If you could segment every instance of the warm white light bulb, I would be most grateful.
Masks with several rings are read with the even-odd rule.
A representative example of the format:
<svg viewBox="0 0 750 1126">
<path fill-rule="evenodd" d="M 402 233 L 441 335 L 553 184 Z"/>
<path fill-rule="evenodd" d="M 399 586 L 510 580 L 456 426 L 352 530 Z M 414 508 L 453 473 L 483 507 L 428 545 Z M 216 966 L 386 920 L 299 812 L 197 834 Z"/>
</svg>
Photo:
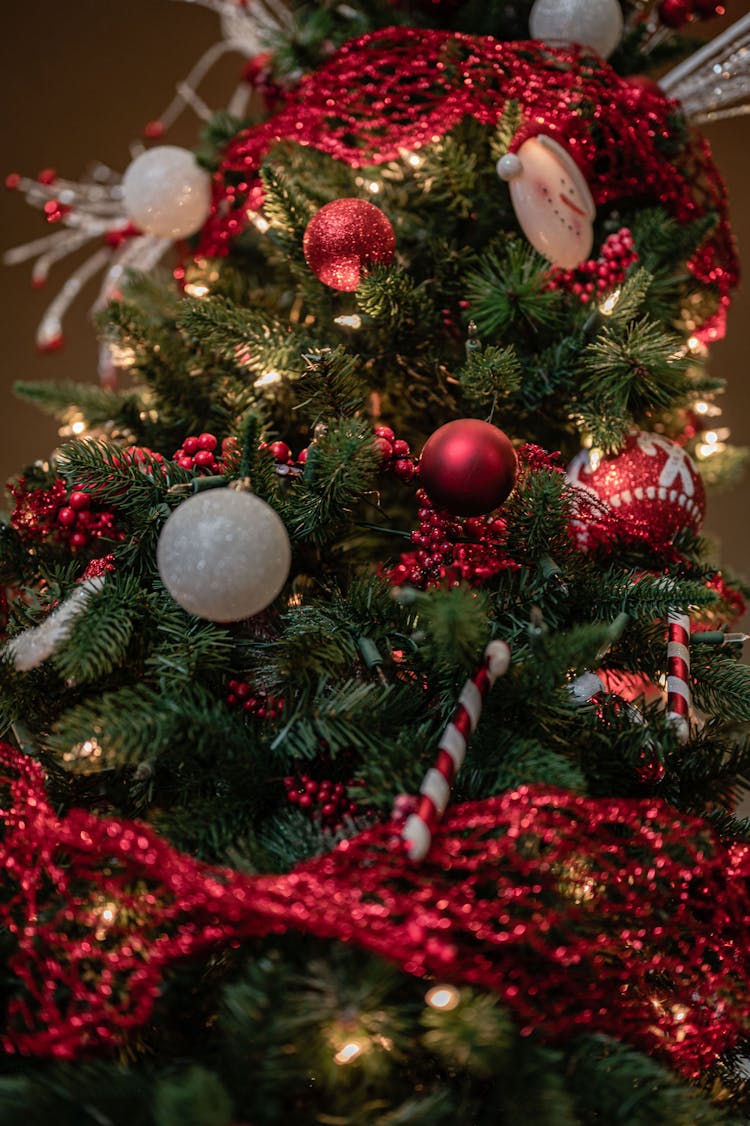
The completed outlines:
<svg viewBox="0 0 750 1126">
<path fill-rule="evenodd" d="M 350 1063 L 361 1055 L 364 1050 L 364 1045 L 362 1041 L 356 1040 L 351 1040 L 345 1044 L 335 1054 L 333 1058 L 335 1063 L 342 1065 Z"/>
<path fill-rule="evenodd" d="M 610 316 L 614 312 L 621 295 L 621 289 L 617 288 L 609 294 L 599 303 L 598 308 L 600 312 L 605 316 Z"/>
<path fill-rule="evenodd" d="M 440 1011 L 450 1011 L 456 1008 L 460 1001 L 460 992 L 450 985 L 440 985 L 432 988 L 426 993 L 425 998 L 426 1003 L 431 1007 Z"/>
</svg>

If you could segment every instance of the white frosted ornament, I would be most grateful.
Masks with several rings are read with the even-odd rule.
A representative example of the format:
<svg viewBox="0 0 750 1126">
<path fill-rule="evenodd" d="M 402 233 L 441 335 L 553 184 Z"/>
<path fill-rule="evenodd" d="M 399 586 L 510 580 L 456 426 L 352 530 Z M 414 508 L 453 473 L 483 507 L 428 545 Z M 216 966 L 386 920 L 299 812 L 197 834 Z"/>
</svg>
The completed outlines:
<svg viewBox="0 0 750 1126">
<path fill-rule="evenodd" d="M 623 14 L 618 0 L 534 0 L 529 19 L 529 27 L 531 38 L 549 43 L 561 42 L 581 44 L 592 48 L 603 58 L 608 58 L 620 43 L 623 32 Z"/>
<path fill-rule="evenodd" d="M 192 496 L 175 509 L 162 529 L 157 548 L 157 565 L 163 583 L 176 602 L 190 613 L 216 622 L 229 622 L 251 617 L 266 608 L 280 592 L 288 576 L 291 562 L 291 548 L 284 524 L 273 509 L 255 494 L 217 487 Z"/>
<path fill-rule="evenodd" d="M 165 238 L 178 239 L 192 235 L 202 227 L 209 215 L 211 200 L 211 183 L 209 174 L 199 166 L 193 153 L 177 146 L 166 145 L 155 147 L 140 154 L 127 168 L 122 183 L 124 208 L 129 219 L 145 233 Z"/>
<path fill-rule="evenodd" d="M 596 214 L 594 202 L 584 176 L 566 149 L 551 137 L 540 134 L 525 141 L 515 153 L 506 154 L 497 163 L 498 176 L 509 183 L 511 200 L 517 219 L 528 241 L 555 266 L 565 269 L 573 269 L 590 256 L 594 238 L 593 225 Z"/>
</svg>

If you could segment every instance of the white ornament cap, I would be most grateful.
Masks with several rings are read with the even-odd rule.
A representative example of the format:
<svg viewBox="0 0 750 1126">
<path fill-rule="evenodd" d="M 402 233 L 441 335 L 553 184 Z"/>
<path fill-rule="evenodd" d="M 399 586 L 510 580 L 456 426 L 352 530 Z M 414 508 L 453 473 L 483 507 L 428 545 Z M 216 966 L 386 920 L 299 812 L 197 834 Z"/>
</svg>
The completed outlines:
<svg viewBox="0 0 750 1126">
<path fill-rule="evenodd" d="M 498 160 L 496 167 L 497 173 L 500 179 L 507 182 L 522 174 L 523 169 L 522 160 L 514 153 L 507 153 Z"/>
</svg>

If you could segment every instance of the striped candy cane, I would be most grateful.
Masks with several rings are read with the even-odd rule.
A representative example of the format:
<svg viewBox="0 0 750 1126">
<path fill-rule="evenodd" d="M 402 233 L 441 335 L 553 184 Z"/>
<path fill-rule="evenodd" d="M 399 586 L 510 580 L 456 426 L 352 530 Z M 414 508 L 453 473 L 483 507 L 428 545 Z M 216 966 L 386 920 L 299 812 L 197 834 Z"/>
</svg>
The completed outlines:
<svg viewBox="0 0 750 1126">
<path fill-rule="evenodd" d="M 690 678 L 690 621 L 688 616 L 671 609 L 668 616 L 667 673 L 667 719 L 675 731 L 679 742 L 684 743 L 689 739 L 689 718 L 691 703 Z"/>
<path fill-rule="evenodd" d="M 418 809 L 408 817 L 402 831 L 402 839 L 407 842 L 409 858 L 418 861 L 423 860 L 429 850 L 433 835 L 447 807 L 453 783 L 465 756 L 469 737 L 475 729 L 480 718 L 484 699 L 491 685 L 508 670 L 510 663 L 510 648 L 505 642 L 497 640 L 486 645 L 483 665 L 463 686 L 455 713 L 443 733 L 438 746 L 438 754 L 434 765 L 426 774 L 420 789 Z"/>
</svg>

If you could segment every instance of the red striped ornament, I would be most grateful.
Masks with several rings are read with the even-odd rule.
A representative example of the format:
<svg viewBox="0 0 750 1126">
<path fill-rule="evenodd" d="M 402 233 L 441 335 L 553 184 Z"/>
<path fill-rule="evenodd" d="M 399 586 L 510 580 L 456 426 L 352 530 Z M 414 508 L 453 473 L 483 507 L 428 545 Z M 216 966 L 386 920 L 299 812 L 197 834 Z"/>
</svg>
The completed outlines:
<svg viewBox="0 0 750 1126">
<path fill-rule="evenodd" d="M 674 730 L 680 743 L 686 743 L 689 737 L 689 719 L 691 703 L 690 676 L 690 621 L 688 616 L 671 609 L 668 616 L 667 673 L 667 719 Z"/>
<path fill-rule="evenodd" d="M 463 686 L 454 715 L 445 729 L 438 745 L 438 753 L 433 767 L 428 770 L 420 788 L 420 797 L 416 811 L 407 818 L 401 836 L 408 846 L 408 855 L 413 860 L 420 861 L 425 858 L 430 848 L 433 836 L 446 810 L 455 778 L 464 760 L 469 738 L 477 726 L 488 690 L 495 681 L 506 673 L 510 665 L 510 648 L 504 641 L 496 640 L 489 643 L 485 650 L 483 663 L 474 675 Z"/>
</svg>

